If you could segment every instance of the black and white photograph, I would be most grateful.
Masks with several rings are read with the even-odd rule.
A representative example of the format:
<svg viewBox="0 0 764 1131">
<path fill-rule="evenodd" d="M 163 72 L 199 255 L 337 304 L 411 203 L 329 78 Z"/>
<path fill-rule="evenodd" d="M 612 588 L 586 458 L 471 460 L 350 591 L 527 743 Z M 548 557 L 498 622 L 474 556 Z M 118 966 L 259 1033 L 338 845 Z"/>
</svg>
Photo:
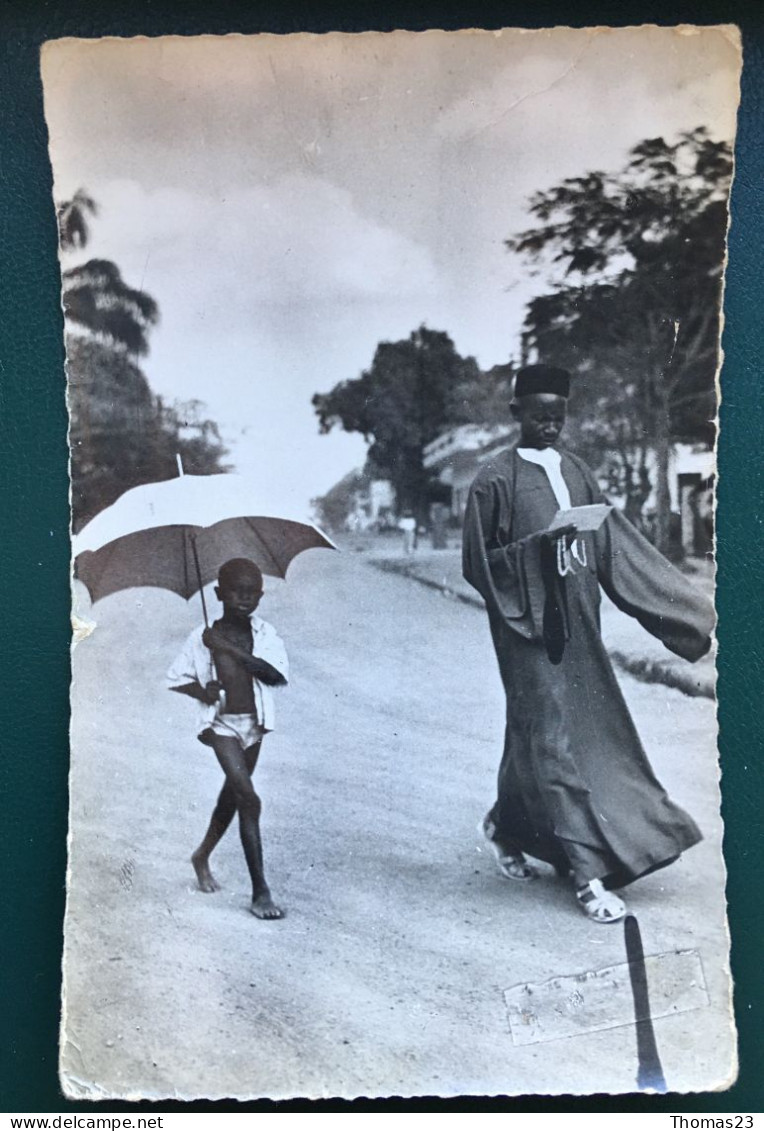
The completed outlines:
<svg viewBox="0 0 764 1131">
<path fill-rule="evenodd" d="M 51 40 L 42 47 L 42 74 L 59 237 L 70 445 L 73 623 L 69 840 L 59 1072 L 64 1095 L 75 1100 L 691 1093 L 730 1088 L 737 1076 L 717 745 L 714 588 L 720 336 L 741 49 L 736 27 L 661 26 Z"/>
</svg>

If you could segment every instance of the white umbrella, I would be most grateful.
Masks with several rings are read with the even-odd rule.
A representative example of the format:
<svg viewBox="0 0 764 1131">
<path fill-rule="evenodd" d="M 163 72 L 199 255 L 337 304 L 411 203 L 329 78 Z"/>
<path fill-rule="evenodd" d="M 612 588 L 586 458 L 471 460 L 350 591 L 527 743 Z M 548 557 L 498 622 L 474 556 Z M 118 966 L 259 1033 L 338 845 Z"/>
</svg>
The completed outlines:
<svg viewBox="0 0 764 1131">
<path fill-rule="evenodd" d="M 317 526 L 296 515 L 270 514 L 262 486 L 233 473 L 198 476 L 180 474 L 179 478 L 132 488 L 94 518 L 72 540 L 78 578 L 85 584 L 93 601 L 122 589 L 143 586 L 166 588 L 188 599 L 199 590 L 207 621 L 203 587 L 216 578 L 219 567 L 231 557 L 246 557 L 256 562 L 265 574 L 283 578 L 292 559 L 306 548 L 337 548 Z"/>
</svg>

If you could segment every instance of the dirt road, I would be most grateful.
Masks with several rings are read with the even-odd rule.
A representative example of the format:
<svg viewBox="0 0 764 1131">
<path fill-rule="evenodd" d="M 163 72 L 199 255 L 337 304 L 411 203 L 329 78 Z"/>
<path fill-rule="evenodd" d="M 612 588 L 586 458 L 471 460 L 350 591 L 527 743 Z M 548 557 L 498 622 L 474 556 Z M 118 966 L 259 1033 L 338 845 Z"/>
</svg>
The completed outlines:
<svg viewBox="0 0 764 1131">
<path fill-rule="evenodd" d="M 502 737 L 503 696 L 483 614 L 402 578 L 378 573 L 359 555 L 313 552 L 295 562 L 287 584 L 270 582 L 261 610 L 287 640 L 293 667 L 291 686 L 278 696 L 278 730 L 266 739 L 256 777 L 261 796 L 267 869 L 272 890 L 289 912 L 282 923 L 259 923 L 247 911 L 247 876 L 235 828 L 220 845 L 214 867 L 224 890 L 212 896 L 196 891 L 188 858 L 204 829 L 222 776 L 211 753 L 194 740 L 194 704 L 163 690 L 163 671 L 200 612 L 165 592 L 132 590 L 96 605 L 97 630 L 75 649 L 72 878 L 67 921 L 67 1038 L 62 1057 L 70 1092 L 83 1096 L 345 1096 L 634 1090 L 637 1067 L 634 1025 L 518 1047 L 512 1040 L 503 993 L 509 987 L 625 962 L 623 931 L 586 922 L 565 884 L 550 872 L 528 886 L 501 880 L 475 829 L 492 800 Z M 697 1087 L 732 1056 L 728 1028 L 713 703 L 626 678 L 623 687 L 651 758 L 666 787 L 699 821 L 708 838 L 676 865 L 629 888 L 629 902 L 640 923 L 647 955 L 688 948 L 700 951 L 710 1004 L 694 1012 L 658 1019 L 654 1027 L 669 1086 Z"/>
</svg>

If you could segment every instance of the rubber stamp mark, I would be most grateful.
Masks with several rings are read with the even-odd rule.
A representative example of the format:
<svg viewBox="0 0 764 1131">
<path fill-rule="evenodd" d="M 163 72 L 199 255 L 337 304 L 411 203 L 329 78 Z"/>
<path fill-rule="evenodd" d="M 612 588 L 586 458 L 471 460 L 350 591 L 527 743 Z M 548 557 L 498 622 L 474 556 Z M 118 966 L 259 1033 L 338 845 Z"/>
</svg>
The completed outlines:
<svg viewBox="0 0 764 1131">
<path fill-rule="evenodd" d="M 641 1055 L 640 1079 L 646 1088 L 665 1088 L 653 1036 L 652 1056 L 649 1035 L 655 1020 L 705 1008 L 710 1006 L 700 956 L 696 950 L 674 950 L 645 957 L 632 926 L 628 928 L 627 961 L 614 966 L 555 976 L 542 983 L 522 983 L 504 991 L 512 1040 L 515 1045 L 526 1045 L 574 1037 L 605 1030 L 638 1025 L 639 1051 Z"/>
</svg>

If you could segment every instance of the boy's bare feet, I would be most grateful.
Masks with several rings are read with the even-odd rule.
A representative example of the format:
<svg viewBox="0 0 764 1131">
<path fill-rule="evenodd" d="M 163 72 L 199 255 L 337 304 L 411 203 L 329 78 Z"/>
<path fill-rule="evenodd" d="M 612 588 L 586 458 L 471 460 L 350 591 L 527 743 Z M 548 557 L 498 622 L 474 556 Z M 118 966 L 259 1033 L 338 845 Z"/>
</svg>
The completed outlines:
<svg viewBox="0 0 764 1131">
<path fill-rule="evenodd" d="M 274 920 L 284 918 L 284 912 L 274 904 L 269 893 L 265 893 L 252 900 L 251 911 L 253 915 L 262 920 Z"/>
<path fill-rule="evenodd" d="M 200 890 L 206 893 L 211 893 L 220 890 L 220 886 L 212 874 L 209 867 L 208 859 L 196 852 L 191 856 L 191 861 L 195 871 Z"/>
</svg>

